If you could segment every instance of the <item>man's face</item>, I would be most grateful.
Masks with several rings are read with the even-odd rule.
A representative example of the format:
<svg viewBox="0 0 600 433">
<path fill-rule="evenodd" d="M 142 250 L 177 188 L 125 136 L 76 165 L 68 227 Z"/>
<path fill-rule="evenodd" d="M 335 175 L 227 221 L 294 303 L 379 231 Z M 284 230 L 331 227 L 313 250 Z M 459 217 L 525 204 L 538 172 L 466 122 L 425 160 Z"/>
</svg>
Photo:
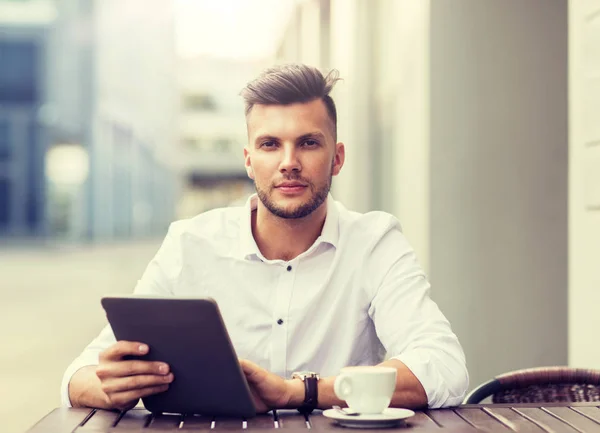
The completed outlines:
<svg viewBox="0 0 600 433">
<path fill-rule="evenodd" d="M 248 146 L 244 149 L 245 163 L 248 175 L 254 182 L 260 201 L 273 214 L 285 219 L 302 218 L 309 215 L 323 204 L 326 199 L 331 186 L 332 176 L 337 175 L 340 171 L 344 161 L 344 144 L 335 142 L 332 123 L 322 100 L 318 99 L 310 102 L 285 105 L 255 105 L 247 117 L 248 137 Z"/>
</svg>

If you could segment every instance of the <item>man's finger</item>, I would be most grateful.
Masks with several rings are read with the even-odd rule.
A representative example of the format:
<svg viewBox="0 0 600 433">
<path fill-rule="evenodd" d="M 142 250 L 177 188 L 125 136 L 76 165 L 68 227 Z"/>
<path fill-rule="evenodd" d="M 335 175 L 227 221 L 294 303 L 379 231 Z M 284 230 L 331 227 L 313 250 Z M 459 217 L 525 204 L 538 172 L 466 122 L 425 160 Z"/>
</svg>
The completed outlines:
<svg viewBox="0 0 600 433">
<path fill-rule="evenodd" d="M 102 390 L 107 394 L 111 394 L 146 388 L 159 386 L 173 382 L 174 377 L 172 373 L 163 376 L 151 375 L 139 375 L 127 377 L 112 378 L 102 382 Z"/>
<path fill-rule="evenodd" d="M 126 341 L 119 341 L 102 352 L 100 354 L 100 361 L 115 361 L 122 360 L 124 356 L 130 355 L 137 356 L 145 355 L 149 351 L 149 347 L 145 343 Z"/>
<path fill-rule="evenodd" d="M 242 369 L 245 374 L 249 374 L 253 371 L 254 371 L 257 366 L 252 362 L 248 360 L 243 359 L 239 359 L 239 362 Z"/>
<path fill-rule="evenodd" d="M 256 364 L 248 360 L 240 359 L 239 361 L 243 371 L 248 381 L 252 383 L 259 383 L 267 376 L 267 371 L 262 368 Z"/>
<path fill-rule="evenodd" d="M 104 362 L 98 365 L 96 369 L 96 375 L 102 380 L 106 380 L 112 378 L 125 377 L 139 375 L 156 375 L 163 376 L 168 374 L 170 369 L 168 364 L 161 362 L 151 361 L 134 360 L 130 361 L 126 361 Z"/>
</svg>

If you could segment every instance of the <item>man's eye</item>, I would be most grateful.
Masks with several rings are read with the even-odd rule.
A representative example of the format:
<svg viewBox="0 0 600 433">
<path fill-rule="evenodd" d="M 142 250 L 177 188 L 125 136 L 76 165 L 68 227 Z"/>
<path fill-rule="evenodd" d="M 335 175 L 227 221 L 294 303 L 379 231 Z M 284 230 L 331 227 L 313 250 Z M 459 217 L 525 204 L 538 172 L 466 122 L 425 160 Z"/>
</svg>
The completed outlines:
<svg viewBox="0 0 600 433">
<path fill-rule="evenodd" d="M 276 143 L 273 141 L 268 141 L 261 143 L 261 147 L 270 148 L 272 148 L 276 146 Z"/>
<path fill-rule="evenodd" d="M 311 147 L 319 145 L 317 144 L 319 143 L 315 140 L 311 139 L 307 140 L 306 139 L 303 143 L 303 145 Z"/>
</svg>

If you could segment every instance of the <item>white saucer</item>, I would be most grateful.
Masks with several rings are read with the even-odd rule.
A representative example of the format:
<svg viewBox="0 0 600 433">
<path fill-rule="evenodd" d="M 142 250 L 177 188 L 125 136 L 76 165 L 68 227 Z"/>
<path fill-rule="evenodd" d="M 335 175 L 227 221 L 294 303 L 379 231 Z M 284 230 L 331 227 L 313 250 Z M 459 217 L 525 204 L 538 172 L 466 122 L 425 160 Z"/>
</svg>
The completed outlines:
<svg viewBox="0 0 600 433">
<path fill-rule="evenodd" d="M 345 427 L 358 428 L 379 428 L 396 426 L 400 421 L 413 416 L 416 414 L 412 410 L 400 408 L 387 408 L 380 414 L 344 415 L 334 409 L 328 409 L 322 412 L 324 416 L 334 420 L 339 424 Z"/>
</svg>

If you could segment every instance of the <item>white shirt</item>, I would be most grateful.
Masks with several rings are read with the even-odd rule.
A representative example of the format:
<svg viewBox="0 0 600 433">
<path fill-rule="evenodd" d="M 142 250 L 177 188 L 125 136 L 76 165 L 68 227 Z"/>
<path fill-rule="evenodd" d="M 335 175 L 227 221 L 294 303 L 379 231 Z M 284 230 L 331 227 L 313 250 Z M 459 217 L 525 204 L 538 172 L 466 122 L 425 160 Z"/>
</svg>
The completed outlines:
<svg viewBox="0 0 600 433">
<path fill-rule="evenodd" d="M 413 373 L 425 388 L 430 408 L 460 404 L 468 388 L 468 375 L 463 351 L 447 320 L 429 295 L 430 286 L 395 217 L 384 212 L 357 213 L 349 211 L 328 196 L 326 220 L 321 235 L 309 249 L 290 261 L 268 260 L 259 251 L 251 232 L 251 211 L 256 208 L 257 198 L 254 194 L 244 206 L 212 210 L 190 219 L 173 223 L 162 245 L 135 288 L 137 294 L 211 297 L 217 301 L 238 357 L 251 360 L 266 369 L 287 378 L 296 370 L 316 371 L 323 376 L 337 375 L 343 366 L 374 365 L 383 361 L 385 356 L 401 360 Z M 99 353 L 116 341 L 108 325 L 101 333 L 66 370 L 62 386 L 62 403 L 69 406 L 68 385 L 71 377 L 81 367 L 98 364 Z"/>
</svg>

